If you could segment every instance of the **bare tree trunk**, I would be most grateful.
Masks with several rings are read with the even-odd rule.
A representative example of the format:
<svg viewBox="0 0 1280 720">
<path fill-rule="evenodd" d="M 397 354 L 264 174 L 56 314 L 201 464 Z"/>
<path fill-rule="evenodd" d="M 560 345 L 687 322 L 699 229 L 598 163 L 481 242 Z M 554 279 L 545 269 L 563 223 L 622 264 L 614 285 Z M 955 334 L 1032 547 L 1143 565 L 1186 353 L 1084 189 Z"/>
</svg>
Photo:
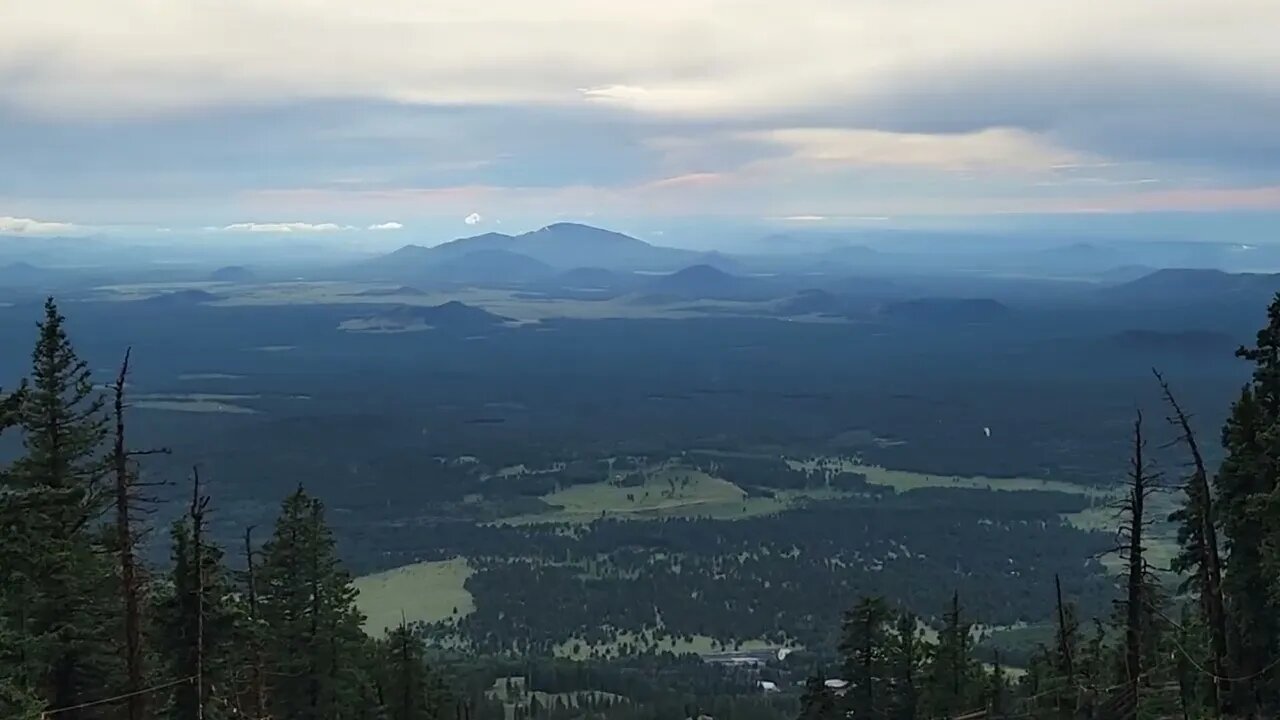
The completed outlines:
<svg viewBox="0 0 1280 720">
<path fill-rule="evenodd" d="M 196 720 L 203 720 L 205 702 L 204 681 L 205 581 L 205 565 L 203 541 L 205 514 L 208 504 L 208 498 L 200 496 L 200 480 L 198 467 L 193 467 L 193 493 L 190 508 L 190 516 L 192 524 L 192 537 L 196 582 L 196 624 L 195 657 Z"/>
<path fill-rule="evenodd" d="M 257 633 L 258 627 L 258 604 L 254 558 L 252 547 L 252 532 L 254 528 L 251 526 L 245 529 L 244 546 L 246 569 L 246 578 L 247 598 L 250 623 L 254 630 L 252 641 L 253 666 L 251 670 L 251 691 L 255 720 L 259 720 L 265 716 L 266 697 L 264 661 L 261 640 Z"/>
<path fill-rule="evenodd" d="M 1128 512 L 1127 537 L 1127 559 L 1126 626 L 1125 652 L 1127 680 L 1136 702 L 1139 682 L 1142 674 L 1141 659 L 1143 585 L 1145 570 L 1143 535 L 1145 516 L 1145 501 L 1150 491 L 1146 462 L 1144 455 L 1145 445 L 1142 426 L 1143 416 L 1139 410 L 1134 422 L 1133 451 L 1129 476 L 1130 486 L 1126 508 Z"/>
<path fill-rule="evenodd" d="M 1068 633 L 1066 613 L 1064 604 L 1060 579 L 1059 575 L 1055 573 L 1056 605 L 1056 610 L 1058 622 L 1058 645 L 1061 665 L 1059 669 L 1068 680 L 1074 678 L 1074 660 L 1072 656 L 1073 651 Z"/>
<path fill-rule="evenodd" d="M 1201 577 L 1201 605 L 1211 636 L 1211 670 L 1216 677 L 1213 683 L 1212 709 L 1214 716 L 1220 715 L 1222 699 L 1229 696 L 1229 689 L 1224 678 L 1227 674 L 1227 635 L 1225 605 L 1222 590 L 1221 559 L 1217 536 L 1214 500 L 1205 463 L 1190 423 L 1190 419 L 1175 398 L 1169 385 L 1158 371 L 1153 371 L 1174 416 L 1170 419 L 1180 430 L 1179 441 L 1185 445 L 1192 456 L 1193 472 L 1187 482 L 1187 494 L 1200 500 L 1199 516 L 1201 539 L 1201 556 L 1199 561 Z"/>
<path fill-rule="evenodd" d="M 124 611 L 125 655 L 127 678 L 126 692 L 131 693 L 126 705 L 126 717 L 130 720 L 142 720 L 145 714 L 146 696 L 138 691 L 142 689 L 144 672 L 142 653 L 141 622 L 141 601 L 142 589 L 136 565 L 134 522 L 131 515 L 132 481 L 128 465 L 128 453 L 125 442 L 124 397 L 131 350 L 126 350 L 114 387 L 114 414 L 115 426 L 112 458 L 115 486 L 116 529 Z"/>
</svg>

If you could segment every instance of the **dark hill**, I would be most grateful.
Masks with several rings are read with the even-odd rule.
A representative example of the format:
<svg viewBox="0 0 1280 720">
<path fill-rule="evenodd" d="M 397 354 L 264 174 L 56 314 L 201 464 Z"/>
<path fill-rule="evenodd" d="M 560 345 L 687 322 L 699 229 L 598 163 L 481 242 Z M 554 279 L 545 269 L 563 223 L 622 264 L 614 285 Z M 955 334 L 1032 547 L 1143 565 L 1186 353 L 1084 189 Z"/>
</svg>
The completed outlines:
<svg viewBox="0 0 1280 720">
<path fill-rule="evenodd" d="M 216 269 L 209 276 L 209 280 L 220 282 L 245 283 L 252 282 L 256 279 L 256 274 L 246 266 L 227 266 Z"/>
<path fill-rule="evenodd" d="M 399 332 L 431 329 L 455 331 L 472 331 L 491 328 L 500 325 L 509 319 L 457 301 L 451 301 L 438 306 L 422 306 L 400 305 L 392 307 L 374 316 L 353 319 L 340 324 L 341 329 L 358 332 Z"/>
<path fill-rule="evenodd" d="M 578 267 L 560 274 L 555 279 L 556 283 L 563 288 L 580 289 L 610 289 L 622 283 L 622 278 L 619 274 L 603 268 L 593 267 Z"/>
<path fill-rule="evenodd" d="M 49 282 L 60 273 L 33 265 L 26 262 L 18 261 L 0 266 L 0 285 L 15 287 L 25 287 L 39 285 Z"/>
<path fill-rule="evenodd" d="M 880 314 L 887 318 L 912 322 L 939 323 L 984 323 L 1002 320 L 1012 314 L 1008 307 L 994 299 L 984 298 L 922 298 L 885 304 L 881 309 Z"/>
<path fill-rule="evenodd" d="M 393 288 L 372 288 L 352 294 L 359 297 L 412 296 L 419 296 L 427 294 L 425 291 L 409 286 L 401 286 Z"/>
<path fill-rule="evenodd" d="M 656 293 L 688 298 L 707 298 L 738 294 L 746 283 L 746 279 L 731 275 L 710 265 L 701 264 L 688 267 L 669 275 L 659 277 L 649 284 L 648 290 Z"/>
<path fill-rule="evenodd" d="M 829 315 L 834 316 L 845 315 L 850 307 L 847 299 L 825 290 L 817 289 L 807 289 L 801 291 L 793 297 L 787 298 L 780 302 L 778 306 L 778 312 L 783 315 L 791 316 L 796 315 Z"/>
<path fill-rule="evenodd" d="M 482 284 L 499 284 L 522 283 L 545 277 L 553 273 L 552 268 L 545 263 L 527 255 L 505 250 L 479 250 L 450 259 L 426 270 L 425 275 L 437 281 L 453 283 Z"/>
<path fill-rule="evenodd" d="M 448 328 L 471 328 L 498 324 L 509 321 L 509 319 L 489 312 L 483 309 L 457 301 L 452 301 L 436 306 L 397 306 L 383 316 L 401 320 L 416 320 L 435 327 Z"/>
<path fill-rule="evenodd" d="M 1129 282 L 1106 289 L 1105 293 L 1113 298 L 1147 302 L 1179 303 L 1212 300 L 1263 302 L 1273 294 L 1280 290 L 1280 274 L 1230 273 L 1213 269 L 1163 269 Z"/>
</svg>

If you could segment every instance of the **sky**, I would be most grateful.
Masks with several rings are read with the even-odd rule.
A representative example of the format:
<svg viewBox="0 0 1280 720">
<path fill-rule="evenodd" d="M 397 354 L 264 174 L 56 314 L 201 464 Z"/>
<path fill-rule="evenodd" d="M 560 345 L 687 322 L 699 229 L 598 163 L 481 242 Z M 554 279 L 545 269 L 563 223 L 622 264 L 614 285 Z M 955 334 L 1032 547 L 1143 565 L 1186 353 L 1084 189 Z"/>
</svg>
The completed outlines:
<svg viewBox="0 0 1280 720">
<path fill-rule="evenodd" d="M 319 236 L 392 242 L 531 228 L 562 219 L 658 233 L 700 220 L 804 228 L 936 224 L 977 226 L 1004 218 L 1125 218 L 1119 225 L 1160 234 L 1172 213 L 1222 219 L 1222 228 L 1248 216 L 1280 211 L 1280 3 L 1270 0 L 571 0 L 43 0 L 4 3 L 0 26 L 0 234 L 63 235 L 114 232 L 202 238 Z"/>
</svg>

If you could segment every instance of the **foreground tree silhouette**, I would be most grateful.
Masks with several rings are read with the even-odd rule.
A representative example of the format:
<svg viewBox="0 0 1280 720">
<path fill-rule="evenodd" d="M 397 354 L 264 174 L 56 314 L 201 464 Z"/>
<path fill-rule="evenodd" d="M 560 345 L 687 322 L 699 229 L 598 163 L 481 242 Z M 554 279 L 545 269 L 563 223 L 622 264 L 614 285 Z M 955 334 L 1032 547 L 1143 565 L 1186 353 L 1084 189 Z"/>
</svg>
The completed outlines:
<svg viewBox="0 0 1280 720">
<path fill-rule="evenodd" d="M 1275 592 L 1280 576 L 1275 560 L 1280 529 L 1280 510 L 1272 500 L 1277 492 L 1277 420 L 1280 416 L 1280 295 L 1268 306 L 1267 325 L 1257 333 L 1254 347 L 1242 347 L 1236 355 L 1253 363 L 1252 380 L 1241 390 L 1222 433 L 1225 455 L 1215 480 L 1225 556 L 1223 563 L 1223 590 L 1228 626 L 1228 663 L 1234 677 L 1242 678 L 1232 686 L 1232 709 L 1243 715 L 1261 712 L 1273 714 L 1278 709 L 1276 671 L 1266 667 L 1279 649 L 1276 635 L 1280 627 L 1277 617 Z"/>
<path fill-rule="evenodd" d="M 272 539 L 264 546 L 258 597 L 261 615 L 270 632 L 264 650 L 274 676 L 268 694 L 270 715 L 305 720 L 320 720 L 342 715 L 342 708 L 357 705 L 367 679 L 365 669 L 361 667 L 362 647 L 367 641 L 360 628 L 363 618 L 355 607 L 355 593 L 349 574 L 342 568 L 337 557 L 332 533 L 325 523 L 322 503 L 300 488 L 284 501 Z"/>
<path fill-rule="evenodd" d="M 52 299 L 46 302 L 32 361 L 29 385 L 15 398 L 6 399 L 8 422 L 22 430 L 24 453 L 3 477 L 0 510 L 0 620 L 7 624 L 15 642 L 0 650 L 0 675 L 38 692 L 52 707 L 72 706 L 111 687 L 120 669 L 115 648 L 118 615 L 113 598 L 119 597 L 97 522 L 105 508 L 103 446 L 107 431 L 102 398 L 95 390 L 86 364 L 76 355 L 66 334 L 63 319 Z"/>
</svg>

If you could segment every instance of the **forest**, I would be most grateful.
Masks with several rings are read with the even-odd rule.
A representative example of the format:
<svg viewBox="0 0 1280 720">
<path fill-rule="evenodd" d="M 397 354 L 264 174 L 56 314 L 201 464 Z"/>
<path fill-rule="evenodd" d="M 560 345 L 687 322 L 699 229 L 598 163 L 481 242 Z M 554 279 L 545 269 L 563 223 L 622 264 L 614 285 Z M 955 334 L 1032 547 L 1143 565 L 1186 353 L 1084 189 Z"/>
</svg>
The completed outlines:
<svg viewBox="0 0 1280 720">
<path fill-rule="evenodd" d="M 19 450 L 0 475 L 0 710 L 6 718 L 505 718 L 797 717 L 990 718 L 1273 717 L 1280 708 L 1275 604 L 1280 601 L 1280 516 L 1271 439 L 1280 416 L 1280 303 L 1277 298 L 1254 342 L 1238 351 L 1254 372 L 1230 409 L 1220 445 L 1199 438 L 1173 387 L 1157 374 L 1161 413 L 1138 414 L 1120 440 L 1131 459 L 1112 537 L 1071 527 L 1061 517 L 1087 509 L 1082 496 L 1047 491 L 1010 493 L 993 505 L 990 491 L 940 487 L 897 492 L 869 486 L 865 475 L 838 473 L 837 497 L 820 504 L 726 522 L 691 516 L 635 523 L 608 519 L 574 525 L 437 522 L 355 539 L 394 557 L 396 537 L 444 558 L 464 550 L 473 561 L 476 611 L 443 624 L 402 622 L 379 638 L 366 635 L 351 576 L 323 501 L 300 484 L 285 493 L 269 529 L 222 517 L 196 462 L 180 484 L 151 468 L 177 454 L 130 431 L 131 355 L 127 350 L 107 383 L 78 356 L 54 300 L 47 301 L 26 378 L 2 394 L 0 427 Z M 631 646 L 610 659 L 552 660 L 555 647 L 643 636 L 717 636 L 728 649 L 757 638 L 776 638 L 798 649 L 738 666 Z M 813 490 L 811 479 L 784 466 L 709 450 L 686 458 L 690 466 L 734 473 L 753 498 Z M 978 623 L 1011 625 L 1051 617 L 1052 635 L 1016 659 L 985 642 Z M 552 486 L 496 491 L 508 498 L 601 480 L 599 460 L 561 466 Z M 1174 522 L 1179 549 L 1170 573 L 1153 559 L 1153 527 Z M 1157 496 L 1177 488 L 1178 512 L 1161 518 Z M 1100 562 L 1109 554 L 1120 572 L 1115 586 Z M 167 538 L 151 537 L 157 517 L 169 522 Z"/>
</svg>

